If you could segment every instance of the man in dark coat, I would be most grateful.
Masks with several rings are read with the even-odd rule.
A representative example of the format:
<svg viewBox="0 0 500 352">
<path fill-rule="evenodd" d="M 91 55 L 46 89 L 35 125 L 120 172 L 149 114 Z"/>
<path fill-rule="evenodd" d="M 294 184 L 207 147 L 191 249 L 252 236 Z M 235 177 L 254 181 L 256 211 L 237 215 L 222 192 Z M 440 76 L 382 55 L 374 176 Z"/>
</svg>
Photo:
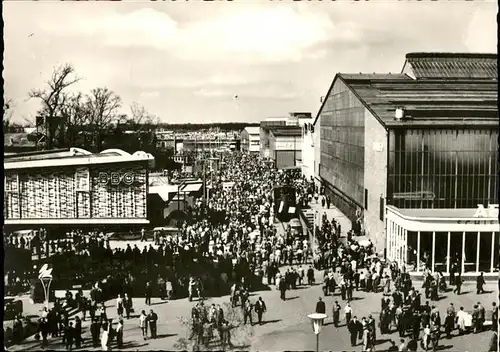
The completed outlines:
<svg viewBox="0 0 500 352">
<path fill-rule="evenodd" d="M 74 335 L 75 344 L 76 348 L 80 348 L 81 347 L 82 337 L 82 322 L 79 317 L 80 316 L 76 316 L 75 320 Z"/>
<path fill-rule="evenodd" d="M 319 299 L 316 305 L 316 313 L 326 314 L 326 307 L 325 302 L 323 302 L 321 297 L 319 297 Z"/>
<path fill-rule="evenodd" d="M 492 330 L 496 332 L 498 331 L 498 308 L 496 302 L 493 302 L 492 305 Z"/>
<path fill-rule="evenodd" d="M 73 346 L 74 333 L 73 322 L 69 322 L 69 323 L 66 327 L 64 333 L 66 349 L 68 350 L 72 350 Z"/>
<path fill-rule="evenodd" d="M 286 300 L 286 296 L 285 295 L 287 287 L 287 283 L 286 283 L 284 278 L 281 278 L 279 282 L 279 286 L 280 294 L 281 299 L 285 301 Z"/>
<path fill-rule="evenodd" d="M 340 312 L 341 308 L 337 301 L 335 301 L 333 308 L 333 323 L 335 327 L 338 327 L 339 322 L 340 318 Z"/>
<path fill-rule="evenodd" d="M 157 337 L 157 323 L 158 317 L 156 313 L 151 309 L 149 314 L 147 318 L 149 323 L 151 333 L 151 337 L 154 339 L 158 338 Z"/>
<path fill-rule="evenodd" d="M 483 287 L 485 283 L 485 278 L 484 280 L 483 272 L 481 272 L 479 276 L 478 276 L 476 280 L 476 284 L 477 294 L 481 294 L 485 292 Z"/>
<path fill-rule="evenodd" d="M 99 345 L 99 341 L 100 325 L 97 319 L 93 319 L 91 324 L 90 329 L 92 337 L 92 342 L 94 347 L 98 347 Z"/>
<path fill-rule="evenodd" d="M 311 286 L 313 285 L 314 281 L 314 270 L 312 266 L 310 266 L 307 272 L 308 285 Z"/>
<path fill-rule="evenodd" d="M 350 336 L 351 345 L 352 347 L 356 346 L 357 342 L 357 337 L 359 333 L 362 329 L 362 324 L 358 321 L 356 316 L 354 316 L 352 320 L 347 325 Z"/>
<path fill-rule="evenodd" d="M 257 314 L 258 318 L 258 322 L 261 326 L 262 324 L 262 316 L 263 314 L 267 309 L 265 302 L 262 299 L 262 297 L 259 297 L 258 301 L 255 304 L 255 310 Z"/>
</svg>

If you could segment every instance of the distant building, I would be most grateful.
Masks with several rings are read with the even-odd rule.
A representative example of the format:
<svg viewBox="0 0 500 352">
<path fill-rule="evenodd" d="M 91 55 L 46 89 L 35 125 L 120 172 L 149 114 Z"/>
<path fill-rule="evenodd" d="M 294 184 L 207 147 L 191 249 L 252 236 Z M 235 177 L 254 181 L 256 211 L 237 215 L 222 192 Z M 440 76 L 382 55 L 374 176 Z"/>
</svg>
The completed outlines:
<svg viewBox="0 0 500 352">
<path fill-rule="evenodd" d="M 274 161 L 275 167 L 279 169 L 288 168 L 300 168 L 302 164 L 302 128 L 298 126 L 283 126 L 270 129 L 269 131 L 270 135 L 269 140 L 269 158 Z"/>
<path fill-rule="evenodd" d="M 302 126 L 308 122 L 312 122 L 312 117 L 311 113 L 299 112 L 290 112 L 289 116 L 277 117 L 273 117 L 267 118 L 260 123 L 260 153 L 262 157 L 267 158 L 271 158 L 270 151 L 270 140 L 271 136 L 270 131 L 274 128 L 289 126 Z"/>
<path fill-rule="evenodd" d="M 459 271 L 476 273 L 480 271 L 491 272 L 498 269 L 498 256 L 496 252 L 499 242 L 498 205 L 499 180 L 498 175 L 498 78 L 496 54 L 411 53 L 407 55 L 402 74 L 339 74 L 335 76 L 316 118 L 315 129 L 320 136 L 320 143 L 314 143 L 320 154 L 318 175 L 335 205 L 363 229 L 378 251 L 384 251 L 388 259 L 405 265 L 409 271 L 420 272 L 425 265 L 435 271 L 449 272 L 455 260 Z M 477 209 L 478 204 L 485 208 L 492 206 L 493 211 Z"/>
<path fill-rule="evenodd" d="M 260 151 L 260 127 L 246 127 L 242 131 L 240 136 L 241 144 L 241 151 L 247 153 L 254 154 L 258 154 Z"/>
<path fill-rule="evenodd" d="M 315 130 L 314 125 L 310 122 L 306 122 L 302 127 L 302 136 L 301 140 L 302 146 L 302 152 L 301 156 L 302 162 L 301 166 L 302 174 L 309 179 L 315 175 L 315 149 L 314 145 L 315 141 Z"/>
</svg>

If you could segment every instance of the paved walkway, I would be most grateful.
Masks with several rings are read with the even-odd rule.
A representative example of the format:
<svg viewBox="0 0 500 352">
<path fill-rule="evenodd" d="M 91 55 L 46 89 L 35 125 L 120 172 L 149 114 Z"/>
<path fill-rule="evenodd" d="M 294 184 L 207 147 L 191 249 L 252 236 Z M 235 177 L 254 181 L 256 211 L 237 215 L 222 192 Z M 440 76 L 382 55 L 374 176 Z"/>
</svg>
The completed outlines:
<svg viewBox="0 0 500 352">
<path fill-rule="evenodd" d="M 300 287 L 296 290 L 286 291 L 287 301 L 280 300 L 278 291 L 272 290 L 253 293 L 250 300 L 254 301 L 261 295 L 267 305 L 268 310 L 264 315 L 265 325 L 251 327 L 243 334 L 235 334 L 233 341 L 238 350 L 263 351 L 298 350 L 315 350 L 316 340 L 307 315 L 313 311 L 318 297 L 323 297 L 320 285 L 309 287 Z M 135 315 L 133 319 L 125 320 L 124 346 L 123 350 L 178 350 L 177 345 L 180 339 L 186 337 L 188 333 L 186 326 L 181 323 L 182 317 L 187 318 L 194 303 L 184 299 L 167 302 L 154 297 L 152 306 L 145 306 L 143 298 L 134 298 Z M 333 302 L 337 299 L 343 308 L 345 304 L 338 294 L 324 298 L 329 316 L 319 338 L 320 350 L 347 351 L 362 351 L 361 345 L 351 348 L 344 320 L 338 329 L 331 324 L 331 313 Z M 496 301 L 495 284 L 489 283 L 486 288 L 490 293 L 477 296 L 474 291 L 474 283 L 466 283 L 463 287 L 463 295 L 457 296 L 449 292 L 442 295 L 439 301 L 433 302 L 443 315 L 450 302 L 454 303 L 456 307 L 464 306 L 469 312 L 478 300 L 489 310 L 492 302 Z M 491 331 L 457 337 L 455 331 L 451 340 L 441 339 L 441 349 L 450 352 L 485 351 L 492 334 Z M 355 292 L 352 304 L 354 316 L 363 317 L 371 313 L 378 323 L 378 315 L 382 293 Z M 143 309 L 152 309 L 159 315 L 158 330 L 159 338 L 154 340 L 144 340 L 139 329 L 137 314 Z M 389 348 L 389 339 L 399 342 L 398 334 L 380 335 L 377 327 L 378 351 Z M 10 350 L 40 350 L 40 343 L 31 337 L 20 345 L 14 347 Z M 89 336 L 88 321 L 83 324 L 85 342 L 81 349 L 97 350 L 88 345 Z M 50 340 L 49 350 L 65 350 L 60 338 Z M 206 304 L 220 304 L 230 301 L 228 296 L 207 299 Z M 116 318 L 116 311 L 114 307 L 114 301 L 107 301 L 109 318 Z M 316 272 L 317 282 L 321 282 L 321 272 Z M 420 283 L 415 286 L 420 290 Z"/>
<path fill-rule="evenodd" d="M 346 215 L 342 213 L 339 209 L 332 205 L 330 205 L 330 208 L 322 207 L 321 202 L 315 203 L 314 199 L 309 205 L 311 209 L 318 212 L 318 216 L 317 221 L 319 221 L 319 226 L 322 225 L 321 221 L 323 214 L 326 214 L 329 221 L 333 219 L 340 223 L 341 227 L 341 235 L 345 237 L 347 233 L 351 228 L 351 222 Z"/>
</svg>

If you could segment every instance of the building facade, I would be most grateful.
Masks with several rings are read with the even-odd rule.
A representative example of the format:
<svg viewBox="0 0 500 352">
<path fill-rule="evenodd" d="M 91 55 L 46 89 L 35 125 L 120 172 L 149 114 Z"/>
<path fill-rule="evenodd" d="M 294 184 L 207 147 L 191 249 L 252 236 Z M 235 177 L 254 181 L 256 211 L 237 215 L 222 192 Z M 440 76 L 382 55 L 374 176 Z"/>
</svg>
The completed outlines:
<svg viewBox="0 0 500 352">
<path fill-rule="evenodd" d="M 301 156 L 302 162 L 301 166 L 302 174 L 309 179 L 314 178 L 315 172 L 315 151 L 314 144 L 315 140 L 314 125 L 310 122 L 306 122 L 302 127 L 302 151 Z"/>
<path fill-rule="evenodd" d="M 240 147 L 242 152 L 253 154 L 260 154 L 260 127 L 247 127 L 242 130 L 240 137 Z"/>
<path fill-rule="evenodd" d="M 143 152 L 137 152 L 132 155 L 120 150 L 108 150 L 95 155 L 75 147 L 69 151 L 49 154 L 18 155 L 6 158 L 4 162 L 5 173 L 4 196 L 4 217 L 6 226 L 12 225 L 29 226 L 71 225 L 148 224 L 147 215 L 148 171 L 152 156 Z"/>
<path fill-rule="evenodd" d="M 455 243 L 455 237 L 441 234 L 442 230 L 426 220 L 425 209 L 440 215 L 444 224 L 455 221 L 469 221 L 468 214 L 480 204 L 486 206 L 498 203 L 498 148 L 497 68 L 496 55 L 408 53 L 402 74 L 338 74 L 334 79 L 314 124 L 320 130 L 319 163 L 319 176 L 334 204 L 354 222 L 358 222 L 379 251 L 385 251 L 387 258 L 418 267 L 417 262 L 409 253 L 417 252 L 423 256 L 418 261 L 438 270 L 434 264 L 441 260 L 437 251 L 451 244 L 447 257 L 458 251 L 466 271 L 490 265 L 473 261 L 479 256 L 490 256 L 495 237 L 490 228 L 486 229 L 488 236 L 473 240 L 483 245 L 474 248 L 481 253 L 473 257 L 461 254 L 470 249 L 468 237 L 464 237 L 467 244 Z M 421 227 L 421 237 L 413 226 L 409 237 L 404 237 L 404 226 L 394 224 L 405 224 L 409 217 Z M 463 227 L 463 233 L 484 231 L 473 223 L 471 228 Z M 467 216 L 451 221 L 459 209 L 465 210 Z M 403 251 L 402 244 L 407 246 L 411 238 L 413 251 Z M 419 250 L 413 245 L 414 237 L 422 240 Z M 424 240 L 426 231 L 431 233 L 431 241 Z M 387 214 L 391 214 L 391 224 L 387 223 Z"/>
<path fill-rule="evenodd" d="M 302 163 L 302 128 L 298 126 L 287 126 L 270 130 L 269 145 L 269 156 L 271 160 L 273 160 L 275 167 L 279 169 L 301 167 Z"/>
</svg>

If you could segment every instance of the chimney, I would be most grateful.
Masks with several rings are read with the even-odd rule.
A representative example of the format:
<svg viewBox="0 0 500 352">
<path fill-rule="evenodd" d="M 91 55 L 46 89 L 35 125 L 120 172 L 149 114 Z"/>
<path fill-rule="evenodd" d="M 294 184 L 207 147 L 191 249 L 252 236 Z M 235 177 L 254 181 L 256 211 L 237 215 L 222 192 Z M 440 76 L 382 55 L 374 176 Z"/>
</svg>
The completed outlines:
<svg viewBox="0 0 500 352">
<path fill-rule="evenodd" d="M 399 121 L 403 119 L 404 117 L 404 109 L 401 107 L 397 107 L 395 111 L 395 119 Z"/>
</svg>

